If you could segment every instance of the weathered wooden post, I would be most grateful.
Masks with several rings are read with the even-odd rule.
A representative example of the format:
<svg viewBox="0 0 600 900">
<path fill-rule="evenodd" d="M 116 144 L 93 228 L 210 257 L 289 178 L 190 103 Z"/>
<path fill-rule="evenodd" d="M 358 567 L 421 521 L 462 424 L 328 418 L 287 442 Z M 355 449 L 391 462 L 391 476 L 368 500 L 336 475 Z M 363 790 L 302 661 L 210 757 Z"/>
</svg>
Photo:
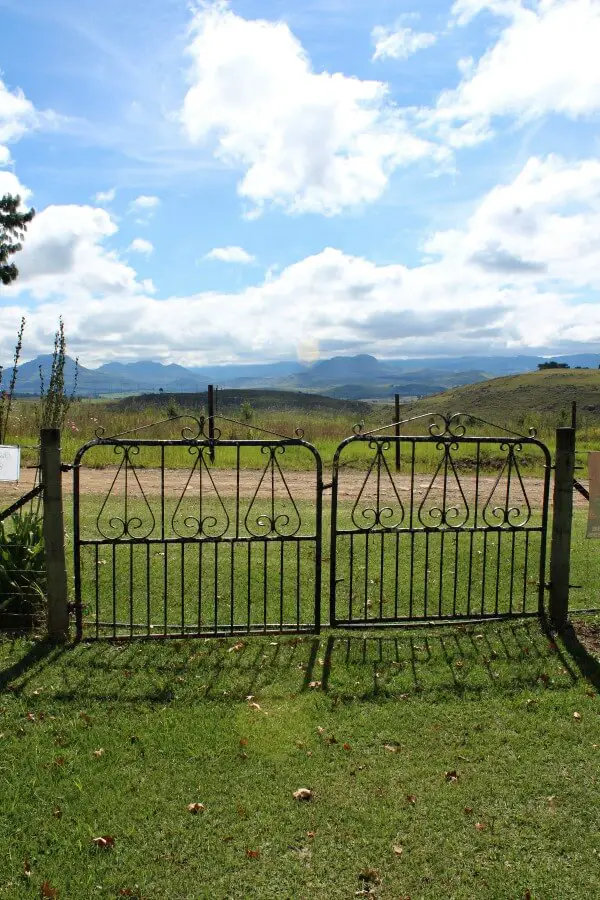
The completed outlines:
<svg viewBox="0 0 600 900">
<path fill-rule="evenodd" d="M 570 575 L 570 563 L 573 505 L 573 487 L 575 467 L 575 430 L 571 427 L 561 427 L 556 429 L 556 448 L 554 474 L 553 516 L 550 563 L 550 605 L 549 612 L 551 620 L 559 627 L 563 626 L 568 618 Z"/>
<path fill-rule="evenodd" d="M 48 635 L 51 639 L 61 641 L 67 640 L 69 635 L 69 622 L 68 593 L 65 552 L 62 494 L 61 449 L 60 445 L 61 435 L 60 430 L 55 428 L 42 428 L 41 433 L 41 447 L 40 458 L 42 483 L 44 487 L 43 496 L 43 528 L 45 559 L 47 578 L 47 621 Z"/>
<path fill-rule="evenodd" d="M 399 423 L 400 419 L 400 395 L 396 393 L 395 396 L 395 435 L 398 439 L 400 435 L 400 427 Z M 396 472 L 400 471 L 401 462 L 400 457 L 400 441 L 396 439 L 395 446 L 395 466 Z"/>
</svg>

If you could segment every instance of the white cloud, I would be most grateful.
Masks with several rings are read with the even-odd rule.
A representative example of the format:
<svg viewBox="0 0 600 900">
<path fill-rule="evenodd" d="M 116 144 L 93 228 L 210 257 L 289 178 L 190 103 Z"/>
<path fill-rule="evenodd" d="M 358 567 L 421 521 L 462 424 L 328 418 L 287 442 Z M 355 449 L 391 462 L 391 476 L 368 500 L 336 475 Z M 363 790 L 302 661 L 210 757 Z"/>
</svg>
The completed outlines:
<svg viewBox="0 0 600 900">
<path fill-rule="evenodd" d="M 5 289 L 5 293 L 14 296 L 26 289 L 36 300 L 48 301 L 54 298 L 75 302 L 83 307 L 94 297 L 105 296 L 115 298 L 141 291 L 145 287 L 138 282 L 135 270 L 121 261 L 116 253 L 105 248 L 102 243 L 117 232 L 117 225 L 105 210 L 88 206 L 69 205 L 52 206 L 38 213 L 29 226 L 23 249 L 15 258 L 20 273 L 17 283 Z"/>
<path fill-rule="evenodd" d="M 477 143 L 491 136 L 494 117 L 511 116 L 525 122 L 553 112 L 574 119 L 600 112 L 600 0 L 539 0 L 533 9 L 518 3 L 480 2 L 476 0 L 462 0 L 453 7 L 458 22 L 465 22 L 484 7 L 511 18 L 498 39 L 466 74 L 456 89 L 441 92 L 435 112 L 424 113 L 424 119 L 437 127 L 439 136 L 451 145 L 458 147 Z"/>
<path fill-rule="evenodd" d="M 130 211 L 139 213 L 144 212 L 153 211 L 161 204 L 160 197 L 149 195 L 139 195 L 130 205 Z"/>
<path fill-rule="evenodd" d="M 375 47 L 372 60 L 389 58 L 398 59 L 406 59 L 413 54 L 434 44 L 437 38 L 435 34 L 427 32 L 416 32 L 408 27 L 398 27 L 394 29 L 376 25 L 371 34 Z"/>
<path fill-rule="evenodd" d="M 399 109 L 389 100 L 387 84 L 314 69 L 304 48 L 285 23 L 244 19 L 233 13 L 225 3 L 204 6 L 194 14 L 189 54 L 193 62 L 189 87 L 180 116 L 191 142 L 214 141 L 215 154 L 226 164 L 244 171 L 237 192 L 258 209 L 269 203 L 281 205 L 289 212 L 314 212 L 334 215 L 347 207 L 376 200 L 387 187 L 389 176 L 396 168 L 430 157 L 441 158 L 442 151 L 430 142 L 411 134 Z"/>
<path fill-rule="evenodd" d="M 148 257 L 153 253 L 154 247 L 151 242 L 143 238 L 135 238 L 131 243 L 128 248 L 129 251 L 139 253 Z"/>
<path fill-rule="evenodd" d="M 25 96 L 21 90 L 11 92 L 6 86 L 0 78 L 0 145 L 16 140 L 24 134 L 35 122 L 36 113 L 32 104 Z"/>
<path fill-rule="evenodd" d="M 114 187 L 105 191 L 100 191 L 95 194 L 94 199 L 99 205 L 108 204 L 114 201 L 116 194 L 116 190 Z"/>
<path fill-rule="evenodd" d="M 512 17 L 522 8 L 521 0 L 455 0 L 451 10 L 451 16 L 457 25 L 466 25 L 476 16 L 482 11 L 487 10 L 494 14 L 499 16 Z"/>
<path fill-rule="evenodd" d="M 239 246 L 215 247 L 207 253 L 204 258 L 208 260 L 216 260 L 226 262 L 235 263 L 248 264 L 254 261 L 255 257 Z"/>
<path fill-rule="evenodd" d="M 17 195 L 21 197 L 23 203 L 26 203 L 32 194 L 31 190 L 22 184 L 18 178 L 12 171 L 0 170 L 0 198 L 5 194 Z"/>
<path fill-rule="evenodd" d="M 154 357 L 192 363 L 289 358 L 298 353 L 371 352 L 381 356 L 486 353 L 535 347 L 551 352 L 600 345 L 600 304 L 588 302 L 600 292 L 597 248 L 600 244 L 600 159 L 571 163 L 557 156 L 531 159 L 510 183 L 499 185 L 482 197 L 463 227 L 433 234 L 423 247 L 430 259 L 411 267 L 401 264 L 383 265 L 330 247 L 279 270 L 271 269 L 260 282 L 237 292 L 203 292 L 191 296 L 159 298 L 151 296 L 152 284 L 140 281 L 135 271 L 104 246 L 118 228 L 106 211 L 87 207 L 50 207 L 35 218 L 18 261 L 23 278 L 5 291 L 0 334 L 0 356 L 10 344 L 20 314 L 28 315 L 28 352 L 46 351 L 60 313 L 65 319 L 71 349 L 86 365 L 110 358 Z M 31 294 L 43 302 L 30 303 Z"/>
</svg>

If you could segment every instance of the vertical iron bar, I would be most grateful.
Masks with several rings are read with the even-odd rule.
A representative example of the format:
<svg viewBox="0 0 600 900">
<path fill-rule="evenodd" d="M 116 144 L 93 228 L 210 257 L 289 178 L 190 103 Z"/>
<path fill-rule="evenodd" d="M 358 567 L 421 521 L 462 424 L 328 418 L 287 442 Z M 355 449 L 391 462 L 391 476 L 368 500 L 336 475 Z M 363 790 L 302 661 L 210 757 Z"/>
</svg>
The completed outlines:
<svg viewBox="0 0 600 900">
<path fill-rule="evenodd" d="M 147 617 L 147 634 L 149 635 L 151 631 L 151 594 L 150 555 L 150 544 L 146 542 L 146 587 Z"/>
<path fill-rule="evenodd" d="M 207 392 L 208 410 L 209 442 L 209 457 L 213 464 L 215 459 L 214 436 L 214 417 L 215 413 L 214 406 L 214 389 L 212 384 L 209 384 Z"/>
<path fill-rule="evenodd" d="M 528 569 L 529 544 L 530 534 L 529 529 L 525 531 L 525 548 L 524 569 L 523 592 L 523 599 L 522 612 L 525 613 L 526 612 Z"/>
<path fill-rule="evenodd" d="M 425 533 L 425 554 L 424 577 L 424 617 L 427 618 L 428 608 L 428 586 L 429 564 L 429 532 L 426 528 Z"/>
<path fill-rule="evenodd" d="M 164 542 L 165 536 L 165 446 L 161 444 L 161 522 L 161 538 Z"/>
<path fill-rule="evenodd" d="M 369 561 L 369 534 L 368 530 L 365 534 L 365 571 L 364 594 L 364 619 L 366 623 L 368 619 L 368 583 Z"/>
<path fill-rule="evenodd" d="M 230 630 L 232 634 L 234 633 L 235 597 L 235 566 L 234 553 L 236 544 L 234 540 L 230 544 L 231 557 L 230 572 L 231 607 L 230 612 Z"/>
<path fill-rule="evenodd" d="M 332 483 L 330 539 L 330 574 L 329 621 L 330 627 L 335 627 L 337 622 L 336 609 L 337 573 L 337 521 L 338 499 L 339 459 L 341 450 L 339 446 L 334 454 L 332 472 Z M 350 592 L 352 589 L 350 582 Z"/>
<path fill-rule="evenodd" d="M 440 547 L 439 577 L 438 613 L 441 618 L 442 614 L 443 586 L 444 550 L 445 530 L 441 530 Z"/>
<path fill-rule="evenodd" d="M 162 544 L 164 551 L 164 572 L 163 595 L 163 617 L 164 635 L 168 635 L 168 547 L 166 543 Z"/>
<path fill-rule="evenodd" d="M 116 543 L 112 543 L 112 589 L 113 611 L 113 637 L 116 637 L 116 625 L 117 621 L 116 606 Z"/>
<path fill-rule="evenodd" d="M 509 605 L 509 613 L 512 614 L 513 610 L 514 577 L 515 571 L 515 554 L 516 534 L 516 530 L 512 530 L 511 558 L 510 569 L 510 582 Z"/>
<path fill-rule="evenodd" d="M 394 605 L 394 618 L 398 619 L 399 593 L 399 578 L 400 538 L 400 534 L 398 530 L 396 530 L 395 539 L 395 582 Z"/>
<path fill-rule="evenodd" d="M 267 630 L 267 605 L 268 587 L 267 583 L 268 561 L 268 542 L 264 539 L 263 546 L 263 564 L 264 568 L 263 577 L 263 623 L 265 634 Z"/>
<path fill-rule="evenodd" d="M 280 630 L 283 625 L 283 608 L 284 572 L 284 543 L 282 540 L 280 543 L 280 576 L 279 580 L 280 592 Z"/>
<path fill-rule="evenodd" d="M 395 435 L 396 439 L 395 444 L 395 468 L 397 473 L 400 472 L 401 465 L 400 450 L 400 395 L 396 393 L 395 396 Z"/>
<path fill-rule="evenodd" d="M 544 446 L 545 464 L 543 505 L 542 508 L 542 531 L 540 537 L 541 542 L 540 551 L 539 585 L 538 600 L 538 614 L 543 616 L 544 610 L 546 579 L 547 541 L 549 506 L 551 460 L 549 452 Z"/>
<path fill-rule="evenodd" d="M 203 563 L 202 559 L 203 551 L 203 541 L 199 541 L 198 544 L 198 632 L 202 633 L 202 577 Z"/>
<path fill-rule="evenodd" d="M 497 549 L 496 576 L 495 608 L 495 614 L 497 615 L 499 611 L 499 601 L 500 579 L 501 550 L 502 530 L 498 530 L 497 535 L 498 546 Z"/>
<path fill-rule="evenodd" d="M 468 579 L 467 590 L 467 616 L 470 616 L 471 608 L 472 583 L 473 565 L 473 549 L 474 535 L 477 533 L 471 530 L 469 534 L 470 539 L 469 554 Z"/>
<path fill-rule="evenodd" d="M 458 529 L 454 531 L 455 537 L 454 571 L 453 600 L 453 616 L 456 616 L 457 602 L 458 579 L 459 559 L 459 541 L 460 533 Z"/>
<path fill-rule="evenodd" d="M 354 556 L 354 539 L 355 535 L 352 531 L 350 534 L 349 563 L 348 586 L 349 612 L 349 621 L 351 622 L 353 618 L 353 578 Z"/>
<path fill-rule="evenodd" d="M 316 481 L 315 538 L 315 571 L 314 606 L 314 615 L 315 633 L 320 633 L 321 627 L 321 602 L 322 584 L 323 520 L 323 514 L 322 510 L 323 500 L 323 483 L 322 462 L 320 454 L 317 451 L 316 460 L 316 469 L 315 473 Z"/>
<path fill-rule="evenodd" d="M 95 599 L 96 621 L 95 631 L 97 639 L 99 636 L 99 621 L 100 617 L 99 598 L 99 546 L 96 542 L 95 546 Z M 81 639 L 81 635 L 78 628 L 78 639 Z"/>
<path fill-rule="evenodd" d="M 300 582 L 301 568 L 301 543 L 296 541 L 296 616 L 297 628 L 299 629 L 301 618 L 301 592 L 300 588 L 301 580 Z"/>
<path fill-rule="evenodd" d="M 81 568 L 80 523 L 80 463 L 76 462 L 73 469 L 73 507 L 74 571 L 75 608 L 76 624 L 76 639 L 81 641 L 83 628 L 82 611 Z M 98 557 L 98 547 L 96 544 L 96 591 L 98 587 L 98 567 L 97 563 Z M 98 629 L 98 601 L 96 607 L 96 629 Z M 98 630 L 95 635 L 98 637 Z"/>
<path fill-rule="evenodd" d="M 573 399 L 571 406 L 571 428 L 576 432 L 577 424 L 577 401 Z"/>
<path fill-rule="evenodd" d="M 183 637 L 185 634 L 185 548 L 186 544 L 182 543 L 180 545 L 181 550 L 180 567 L 181 595 L 181 631 Z"/>
<path fill-rule="evenodd" d="M 214 543 L 214 627 L 215 635 L 218 631 L 218 559 L 218 552 L 219 544 L 217 540 Z"/>
<path fill-rule="evenodd" d="M 486 576 L 487 574 L 487 544 L 488 530 L 484 530 L 483 535 L 482 573 L 482 581 L 481 604 L 481 615 L 484 616 L 485 604 Z"/>
<path fill-rule="evenodd" d="M 384 564 L 385 542 L 385 531 L 382 530 L 381 535 L 380 569 L 379 580 L 380 580 L 379 589 L 379 616 L 381 620 L 383 617 L 383 596 L 384 574 Z"/>
<path fill-rule="evenodd" d="M 247 618 L 247 623 L 248 631 L 250 631 L 251 619 L 251 554 L 252 542 L 248 540 L 247 547 Z"/>
<path fill-rule="evenodd" d="M 134 602 L 134 590 L 133 567 L 133 551 L 134 549 L 133 544 L 130 544 L 129 565 L 130 574 L 129 581 L 129 603 L 130 625 L 130 636 L 133 637 Z"/>
</svg>

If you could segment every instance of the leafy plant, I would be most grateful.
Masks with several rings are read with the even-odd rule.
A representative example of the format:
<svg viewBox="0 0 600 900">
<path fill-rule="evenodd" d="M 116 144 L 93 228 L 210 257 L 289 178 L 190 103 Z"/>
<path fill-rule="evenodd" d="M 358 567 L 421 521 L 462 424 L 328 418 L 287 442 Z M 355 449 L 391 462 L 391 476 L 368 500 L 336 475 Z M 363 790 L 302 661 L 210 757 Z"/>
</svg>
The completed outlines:
<svg viewBox="0 0 600 900">
<path fill-rule="evenodd" d="M 6 440 L 9 419 L 16 383 L 18 371 L 18 365 L 22 348 L 23 335 L 25 326 L 25 318 L 22 318 L 16 341 L 11 379 L 7 391 L 2 390 L 3 369 L 0 365 L 0 444 L 4 444 Z"/>
<path fill-rule="evenodd" d="M 40 608 L 45 597 L 46 581 L 42 519 L 37 513 L 30 511 L 23 514 L 14 514 L 8 522 L 0 522 L 0 613 L 5 612 L 20 614 L 28 614 L 34 612 Z"/>
<path fill-rule="evenodd" d="M 67 360 L 66 349 L 66 339 L 64 329 L 64 324 L 62 316 L 59 320 L 59 327 L 55 335 L 49 382 L 47 389 L 45 389 L 43 371 L 40 366 L 40 428 L 55 428 L 62 429 L 76 390 L 78 371 L 78 362 L 76 358 L 72 391 L 69 395 L 65 388 L 65 368 Z"/>
</svg>

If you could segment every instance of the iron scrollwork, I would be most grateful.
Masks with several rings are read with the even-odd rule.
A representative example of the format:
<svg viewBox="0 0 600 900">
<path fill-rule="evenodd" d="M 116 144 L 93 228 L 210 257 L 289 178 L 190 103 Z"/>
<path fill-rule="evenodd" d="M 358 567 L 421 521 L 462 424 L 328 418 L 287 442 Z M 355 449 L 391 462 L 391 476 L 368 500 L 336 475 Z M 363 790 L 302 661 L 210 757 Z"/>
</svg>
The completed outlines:
<svg viewBox="0 0 600 900">
<path fill-rule="evenodd" d="M 268 457 L 244 519 L 244 525 L 249 534 L 256 538 L 273 537 L 292 537 L 298 533 L 302 524 L 301 516 L 277 457 L 285 453 L 285 444 L 271 445 L 266 444 L 261 447 L 261 453 L 266 454 Z M 287 511 L 281 509 L 282 501 L 276 497 L 276 486 L 278 482 L 283 486 L 285 499 L 283 503 L 287 504 Z M 267 498 L 259 498 L 262 485 L 267 485 Z M 266 499 L 268 511 L 257 511 L 260 505 Z"/>
<path fill-rule="evenodd" d="M 156 520 L 140 481 L 132 457 L 139 455 L 140 449 L 137 445 L 126 445 L 116 443 L 114 447 L 114 453 L 123 457 L 96 519 L 96 527 L 99 534 L 105 539 L 117 541 L 124 538 L 145 539 L 151 535 L 156 525 Z M 142 498 L 144 519 L 141 515 L 130 515 L 129 504 L 129 486 L 132 476 Z M 114 490 L 122 474 L 124 489 L 122 500 L 122 513 L 118 515 L 112 515 L 107 507 L 111 498 L 116 499 L 120 496 Z M 107 522 L 102 521 L 105 510 L 107 514 Z"/>
<path fill-rule="evenodd" d="M 387 529 L 395 529 L 401 526 L 405 518 L 405 509 L 393 479 L 384 453 L 390 448 L 390 441 L 385 439 L 370 439 L 368 446 L 375 452 L 362 485 L 351 512 L 351 518 L 354 525 L 361 531 L 369 531 L 376 528 Z M 375 480 L 375 505 L 366 506 L 359 510 L 360 503 L 371 478 Z M 382 497 L 391 497 L 393 505 L 382 502 Z"/>
<path fill-rule="evenodd" d="M 225 505 L 216 485 L 213 476 L 205 458 L 205 453 L 209 448 L 205 445 L 192 444 L 187 451 L 196 457 L 174 511 L 171 521 L 172 529 L 177 536 L 187 538 L 198 538 L 202 537 L 219 538 L 226 534 L 230 525 L 230 518 Z M 198 485 L 196 515 L 186 513 L 184 505 L 185 495 L 196 473 L 198 477 Z M 216 505 L 216 514 L 210 511 L 205 514 L 206 502 L 212 500 Z"/>
</svg>

